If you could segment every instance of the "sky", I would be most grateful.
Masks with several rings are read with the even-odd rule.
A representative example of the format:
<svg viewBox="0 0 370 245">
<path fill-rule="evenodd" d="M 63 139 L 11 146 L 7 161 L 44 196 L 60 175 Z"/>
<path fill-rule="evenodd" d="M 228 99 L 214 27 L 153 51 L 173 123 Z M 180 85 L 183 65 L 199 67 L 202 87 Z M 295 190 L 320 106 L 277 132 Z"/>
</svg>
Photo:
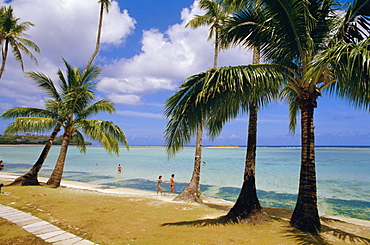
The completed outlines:
<svg viewBox="0 0 370 245">
<path fill-rule="evenodd" d="M 96 99 L 109 99 L 116 104 L 116 114 L 99 114 L 95 118 L 112 121 L 125 131 L 129 145 L 165 145 L 164 135 L 167 119 L 163 117 L 164 101 L 175 93 L 177 87 L 190 76 L 211 68 L 213 64 L 213 41 L 207 41 L 209 27 L 205 26 L 195 29 L 185 27 L 186 23 L 193 18 L 195 14 L 203 14 L 195 0 L 159 0 L 155 1 L 139 0 L 131 1 L 120 0 L 112 2 L 109 13 L 104 15 L 103 29 L 100 51 L 94 63 L 102 67 L 102 72 L 98 79 Z M 26 56 L 23 57 L 26 72 L 33 71 L 42 72 L 57 82 L 57 69 L 65 70 L 62 57 L 72 66 L 84 68 L 95 47 L 100 5 L 97 0 L 0 0 L 1 6 L 11 4 L 14 10 L 14 16 L 20 18 L 20 22 L 29 21 L 35 25 L 27 31 L 28 38 L 37 44 L 41 50 L 40 54 L 34 53 L 38 61 L 38 66 Z M 347 102 L 324 94 L 318 101 L 318 106 L 315 111 L 315 140 L 317 146 L 370 146 L 370 113 L 353 107 Z M 37 87 L 33 81 L 24 75 L 19 64 L 9 55 L 3 76 L 0 82 L 0 113 L 14 107 L 27 107 L 44 108 L 44 101 L 47 95 Z M 262 146 L 300 146 L 300 133 L 299 124 L 294 135 L 289 132 L 288 107 L 285 102 L 274 102 L 259 112 L 257 145 Z M 225 125 L 223 131 L 214 141 L 210 141 L 207 135 L 203 135 L 203 145 L 246 145 L 247 125 L 247 115 L 243 115 Z M 221 52 L 218 62 L 219 66 L 245 65 L 251 63 L 251 52 L 242 48 L 235 48 Z M 0 135 L 11 120 L 0 120 Z M 194 145 L 194 140 L 189 144 Z"/>
</svg>

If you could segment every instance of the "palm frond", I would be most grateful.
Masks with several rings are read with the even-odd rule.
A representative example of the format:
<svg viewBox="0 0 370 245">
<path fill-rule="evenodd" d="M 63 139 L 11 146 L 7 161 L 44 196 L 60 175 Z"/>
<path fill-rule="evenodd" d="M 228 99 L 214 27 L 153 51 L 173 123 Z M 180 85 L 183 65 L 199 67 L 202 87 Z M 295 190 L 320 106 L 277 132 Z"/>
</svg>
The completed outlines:
<svg viewBox="0 0 370 245">
<path fill-rule="evenodd" d="M 84 118 L 88 118 L 101 112 L 104 112 L 111 113 L 115 112 L 115 104 L 109 100 L 105 99 L 103 99 L 91 105 L 87 108 L 77 114 L 76 120 L 79 120 L 79 118 L 83 119 Z"/>
<path fill-rule="evenodd" d="M 3 114 L 1 116 L 2 119 L 13 119 L 19 117 L 47 117 L 56 118 L 56 114 L 47 110 L 35 108 L 23 107 L 15 107 L 3 112 Z"/>
<path fill-rule="evenodd" d="M 125 135 L 123 131 L 116 125 L 112 122 L 100 120 L 85 119 L 81 119 L 78 123 L 78 128 L 80 128 L 86 136 L 91 138 L 91 139 L 99 141 L 106 150 L 110 153 L 114 153 L 119 155 L 119 143 L 125 144 L 126 148 L 129 149 L 129 146 Z"/>
<path fill-rule="evenodd" d="M 348 3 L 349 6 L 347 10 L 345 15 L 341 18 L 340 23 L 339 31 L 336 33 L 335 40 L 338 41 L 344 40 L 346 42 L 351 42 L 356 43 L 365 39 L 369 38 L 370 34 L 370 0 L 355 0 L 352 4 Z"/>
<path fill-rule="evenodd" d="M 9 125 L 5 128 L 5 134 L 15 134 L 21 132 L 46 132 L 53 129 L 56 125 L 59 122 L 55 120 L 50 118 L 34 117 L 17 117 L 14 122 Z"/>
<path fill-rule="evenodd" d="M 196 129 L 202 120 L 202 112 L 198 102 L 198 95 L 201 91 L 206 73 L 201 73 L 190 77 L 182 84 L 180 86 L 177 92 L 172 96 L 166 100 L 165 105 L 164 116 L 170 119 L 169 120 L 166 125 L 165 133 L 165 140 L 167 144 L 167 152 L 169 156 L 173 156 L 175 154 L 186 144 L 190 142 L 190 138 L 196 131 Z"/>
<path fill-rule="evenodd" d="M 281 97 L 287 101 L 289 105 L 289 131 L 293 134 L 295 134 L 296 130 L 297 122 L 297 117 L 299 113 L 299 103 L 297 95 L 295 91 L 290 87 L 284 87 L 281 91 Z"/>
<path fill-rule="evenodd" d="M 201 73 L 190 77 L 181 85 L 179 90 L 166 101 L 165 115 L 169 120 L 166 125 L 165 136 L 168 154 L 171 156 L 178 152 L 184 145 L 188 143 L 197 130 L 198 126 L 205 120 L 208 133 L 213 139 L 220 133 L 224 124 L 236 117 L 241 113 L 248 111 L 249 103 L 253 103 L 262 107 L 272 100 L 277 98 L 281 82 L 285 78 L 283 72 L 274 65 L 255 65 L 232 67 L 223 67 L 209 70 L 205 73 Z"/>
<path fill-rule="evenodd" d="M 87 150 L 83 134 L 80 131 L 76 130 L 73 134 L 72 138 L 73 140 L 76 144 L 76 145 L 79 149 L 81 153 L 86 153 L 86 148 Z"/>
<path fill-rule="evenodd" d="M 355 107 L 362 108 L 370 111 L 370 52 L 369 48 L 370 43 L 370 39 L 366 39 L 357 44 L 351 43 L 343 43 L 327 50 L 327 52 L 319 57 L 323 59 L 326 57 L 332 68 L 337 82 L 330 85 L 329 89 L 329 93 L 338 95 L 340 97 L 348 99 Z"/>
<path fill-rule="evenodd" d="M 40 88 L 46 92 L 52 98 L 56 100 L 61 100 L 60 96 L 57 89 L 56 88 L 53 81 L 52 82 L 51 78 L 40 72 L 26 72 L 27 76 L 34 80 L 38 86 Z"/>
<path fill-rule="evenodd" d="M 109 8 L 111 4 L 111 1 L 109 0 L 99 0 L 98 2 L 102 4 L 104 9 L 105 9 L 107 13 L 109 12 Z"/>
</svg>

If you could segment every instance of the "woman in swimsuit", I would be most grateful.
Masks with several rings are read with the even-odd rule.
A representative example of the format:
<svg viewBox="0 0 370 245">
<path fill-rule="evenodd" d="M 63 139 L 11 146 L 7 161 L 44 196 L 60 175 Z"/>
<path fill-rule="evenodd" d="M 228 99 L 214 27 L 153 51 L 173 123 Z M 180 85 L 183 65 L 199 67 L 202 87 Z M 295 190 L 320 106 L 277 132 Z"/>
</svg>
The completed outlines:
<svg viewBox="0 0 370 245">
<path fill-rule="evenodd" d="M 162 176 L 159 176 L 158 181 L 157 179 L 157 184 L 156 185 L 158 189 L 157 190 L 157 195 L 160 191 L 161 196 L 162 194 L 162 185 L 161 187 L 162 183 L 166 183 L 163 181 L 162 180 Z"/>
</svg>

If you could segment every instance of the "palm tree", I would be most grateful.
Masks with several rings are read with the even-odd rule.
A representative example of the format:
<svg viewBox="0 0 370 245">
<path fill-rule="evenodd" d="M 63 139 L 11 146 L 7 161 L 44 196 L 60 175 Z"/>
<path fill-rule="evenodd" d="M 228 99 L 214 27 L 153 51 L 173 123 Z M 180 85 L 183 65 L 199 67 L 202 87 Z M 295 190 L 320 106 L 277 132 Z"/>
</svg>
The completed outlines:
<svg viewBox="0 0 370 245">
<path fill-rule="evenodd" d="M 59 91 L 52 80 L 47 76 L 38 72 L 30 72 L 26 74 L 37 83 L 38 87 L 45 91 L 49 95 L 50 99 L 46 101 L 46 109 L 19 107 L 12 108 L 4 112 L 1 117 L 3 119 L 14 119 L 18 117 L 53 117 L 61 123 L 55 123 L 55 126 L 39 157 L 31 169 L 25 174 L 14 180 L 10 185 L 39 185 L 38 178 L 38 174 L 52 146 L 55 139 L 61 128 L 61 124 L 64 120 L 62 115 L 59 114 L 58 107 L 58 103 L 62 102 L 64 97 L 75 90 L 84 90 L 88 91 L 86 99 L 91 99 L 94 92 L 94 85 L 91 81 L 95 79 L 98 75 L 100 70 L 96 67 L 90 67 L 81 79 L 77 80 L 65 80 L 61 69 L 57 72 L 59 79 L 58 83 L 62 91 Z M 71 71 L 71 69 L 67 62 L 63 60 L 68 69 Z"/>
<path fill-rule="evenodd" d="M 302 146 L 300 179 L 297 203 L 291 219 L 291 225 L 302 230 L 315 233 L 321 228 L 317 207 L 313 114 L 317 104 L 317 99 L 325 88 L 330 88 L 330 92 L 351 100 L 357 106 L 369 109 L 369 68 L 370 60 L 369 41 L 370 25 L 369 20 L 370 0 L 358 0 L 353 3 L 343 7 L 344 15 L 338 14 L 335 10 L 339 7 L 330 1 L 315 1 L 293 0 L 286 1 L 262 0 L 252 8 L 247 8 L 236 14 L 229 26 L 225 28 L 226 41 L 236 44 L 240 44 L 251 47 L 259 47 L 262 55 L 270 64 L 259 66 L 275 72 L 284 78 L 279 81 L 285 86 L 284 92 L 290 103 L 290 128 L 294 130 L 296 122 L 297 111 L 301 111 L 301 134 Z M 229 67 L 217 69 L 225 81 L 231 77 L 241 75 L 235 73 L 235 69 Z M 254 66 L 253 72 L 249 71 L 249 75 L 261 79 L 267 78 L 267 73 L 257 71 L 258 66 Z"/>
<path fill-rule="evenodd" d="M 207 116 L 208 120 L 205 126 L 213 139 L 220 133 L 224 124 L 229 121 L 235 118 L 241 113 L 249 112 L 249 120 L 248 141 L 246 159 L 246 165 L 244 173 L 244 180 L 241 192 L 236 203 L 229 213 L 221 219 L 227 222 L 260 223 L 270 219 L 262 209 L 257 197 L 255 183 L 255 158 L 256 144 L 257 114 L 258 108 L 275 98 L 279 88 L 278 78 L 281 78 L 280 74 L 272 70 L 268 70 L 261 65 L 246 66 L 212 69 L 204 73 L 195 75 L 187 79 L 184 83 L 180 85 L 179 90 L 167 102 L 167 110 L 165 115 L 171 115 L 171 119 L 167 125 L 165 133 L 167 144 L 174 153 L 178 149 L 189 142 L 191 136 L 199 125 L 203 116 Z M 257 77 L 249 76 L 248 71 L 252 73 L 258 71 L 262 73 L 266 73 L 266 77 Z M 225 79 L 225 74 L 228 74 L 228 79 Z M 254 57 L 256 61 L 259 57 Z"/>
<path fill-rule="evenodd" d="M 214 68 L 218 67 L 217 66 L 218 54 L 220 49 L 219 44 L 219 33 L 223 23 L 228 18 L 228 14 L 226 10 L 220 5 L 218 1 L 204 0 L 200 0 L 200 8 L 206 10 L 205 14 L 201 16 L 197 15 L 193 19 L 189 21 L 185 27 L 197 28 L 204 25 L 211 25 L 208 40 L 211 40 L 215 35 L 214 48 Z M 191 180 L 187 186 L 179 195 L 174 198 L 175 201 L 198 202 L 203 202 L 200 198 L 201 193 L 200 188 L 200 171 L 202 151 L 202 141 L 204 122 L 204 117 L 202 121 L 198 126 L 196 133 L 194 167 Z M 168 106 L 174 98 L 170 99 L 166 102 L 167 106 Z M 171 116 L 171 114 L 167 114 L 167 118 Z"/>
<path fill-rule="evenodd" d="M 57 162 L 53 172 L 47 183 L 49 185 L 56 187 L 60 186 L 64 165 L 69 143 L 72 137 L 76 141 L 78 146 L 82 152 L 87 152 L 83 135 L 84 134 L 94 140 L 98 141 L 111 153 L 119 154 L 119 147 L 118 143 L 124 143 L 128 149 L 128 144 L 125 136 L 122 130 L 112 122 L 108 121 L 89 119 L 88 118 L 100 112 L 106 112 L 111 113 L 115 111 L 114 104 L 109 101 L 104 99 L 92 104 L 94 98 L 91 91 L 97 84 L 89 79 L 84 86 L 71 86 L 71 89 L 65 93 L 62 101 L 47 100 L 46 107 L 56 115 L 46 117 L 41 112 L 39 117 L 19 117 L 10 125 L 6 128 L 6 133 L 15 133 L 23 130 L 38 131 L 43 131 L 52 129 L 58 123 L 64 130 L 63 141 Z M 63 73 L 59 72 L 60 84 L 59 91 L 65 91 L 62 87 L 71 84 L 80 85 L 85 83 L 81 80 L 85 78 L 87 73 L 83 73 L 80 69 L 71 67 L 66 61 L 67 73 L 64 77 Z M 96 68 L 94 74 L 97 76 L 100 72 L 100 69 Z"/>
<path fill-rule="evenodd" d="M 98 53 L 100 48 L 100 44 L 102 28 L 104 12 L 104 8 L 108 14 L 109 10 L 109 8 L 111 4 L 110 0 L 100 0 L 98 1 L 100 4 L 100 9 L 99 20 L 97 37 L 95 50 L 94 51 L 92 55 L 86 64 L 84 72 L 90 67 L 97 54 Z"/>
<path fill-rule="evenodd" d="M 219 38 L 220 31 L 224 23 L 229 17 L 229 13 L 226 8 L 225 8 L 216 0 L 199 0 L 200 9 L 203 9 L 207 12 L 203 15 L 197 15 L 191 20 L 187 23 L 185 27 L 197 28 L 201 26 L 210 26 L 209 37 L 208 35 L 208 40 L 211 40 L 214 36 L 214 63 L 213 68 L 217 68 L 217 63 L 219 51 L 220 51 Z"/>
<path fill-rule="evenodd" d="M 67 95 L 64 103 L 62 109 L 65 119 L 62 125 L 64 131 L 62 144 L 57 162 L 53 171 L 46 185 L 50 185 L 54 187 L 59 187 L 61 181 L 69 143 L 72 138 L 76 141 L 82 152 L 86 151 L 84 136 L 85 135 L 94 140 L 99 141 L 106 150 L 111 153 L 119 154 L 119 143 L 124 143 L 127 149 L 129 148 L 124 132 L 116 125 L 112 122 L 103 120 L 89 119 L 92 116 L 100 112 L 105 112 L 112 113 L 115 111 L 114 104 L 110 101 L 104 99 L 94 103 L 90 100 L 84 100 L 86 91 L 80 90 Z M 77 68 L 69 69 L 66 77 L 70 80 L 79 80 L 84 74 L 81 70 Z"/>
<path fill-rule="evenodd" d="M 13 10 L 11 6 L 8 7 L 4 6 L 0 8 L 0 42 L 1 46 L 2 62 L 0 70 L 0 79 L 4 71 L 6 60 L 8 55 L 9 47 L 10 46 L 14 55 L 16 60 L 20 62 L 22 70 L 24 72 L 24 67 L 23 63 L 22 52 L 27 55 L 38 64 L 35 57 L 30 51 L 27 47 L 32 48 L 36 52 L 40 52 L 39 47 L 35 43 L 28 39 L 23 37 L 28 37 L 24 32 L 28 30 L 30 26 L 34 25 L 30 22 L 26 22 L 18 23 L 19 18 L 14 18 L 13 14 Z"/>
</svg>

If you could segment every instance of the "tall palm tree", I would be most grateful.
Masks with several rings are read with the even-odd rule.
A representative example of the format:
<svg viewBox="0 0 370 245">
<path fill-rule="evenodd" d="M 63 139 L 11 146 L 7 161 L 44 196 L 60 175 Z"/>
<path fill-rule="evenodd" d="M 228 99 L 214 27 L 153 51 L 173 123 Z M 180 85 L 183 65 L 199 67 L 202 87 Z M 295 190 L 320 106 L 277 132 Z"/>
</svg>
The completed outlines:
<svg viewBox="0 0 370 245">
<path fill-rule="evenodd" d="M 107 13 L 109 12 L 109 8 L 111 4 L 111 1 L 109 0 L 99 0 L 98 3 L 100 3 L 100 9 L 99 20 L 97 37 L 95 50 L 94 51 L 92 55 L 86 64 L 84 72 L 90 67 L 93 61 L 98 53 L 100 48 L 100 44 L 102 28 L 103 23 L 104 9 L 105 9 Z"/>
<path fill-rule="evenodd" d="M 341 8 L 345 15 L 340 14 L 336 11 L 339 7 L 335 2 L 324 0 L 320 1 L 288 0 L 277 1 L 273 0 L 262 0 L 253 8 L 244 10 L 236 14 L 229 27 L 226 27 L 226 40 L 235 44 L 240 44 L 251 47 L 260 47 L 262 57 L 271 63 L 262 66 L 279 74 L 284 78 L 279 81 L 285 86 L 284 91 L 290 104 L 290 128 L 294 130 L 298 111 L 301 111 L 301 134 L 302 146 L 300 179 L 297 203 L 291 219 L 291 225 L 302 230 L 315 233 L 319 231 L 321 226 L 318 214 L 317 203 L 314 140 L 313 112 L 317 105 L 317 99 L 327 87 L 330 92 L 351 100 L 358 107 L 370 108 L 369 73 L 370 56 L 369 45 L 370 22 L 369 24 L 370 0 L 358 0 Z M 235 75 L 235 71 L 229 67 L 218 70 L 225 80 Z M 248 75 L 261 78 L 266 77 L 266 73 L 261 73 L 256 70 Z"/>
<path fill-rule="evenodd" d="M 55 139 L 61 128 L 61 124 L 63 121 L 63 115 L 60 116 L 57 105 L 62 102 L 66 95 L 76 90 L 85 90 L 89 92 L 84 94 L 88 97 L 85 99 L 91 99 L 94 92 L 94 87 L 92 81 L 98 76 L 100 71 L 98 67 L 90 67 L 80 80 L 65 80 L 62 71 L 59 69 L 57 73 L 59 78 L 58 84 L 62 91 L 58 91 L 58 89 L 50 78 L 44 74 L 37 72 L 30 72 L 26 74 L 35 81 L 38 86 L 48 94 L 49 98 L 45 103 L 47 108 L 43 110 L 37 108 L 15 107 L 4 112 L 1 116 L 2 119 L 14 119 L 18 117 L 40 117 L 41 115 L 44 117 L 53 117 L 61 123 L 54 123 L 56 124 L 52 132 L 39 157 L 31 169 L 25 174 L 14 180 L 10 185 L 39 185 L 38 178 L 38 174 L 52 146 Z M 69 71 L 71 71 L 71 69 L 67 62 L 63 60 Z"/>
<path fill-rule="evenodd" d="M 200 0 L 200 9 L 207 11 L 203 16 L 196 15 L 193 19 L 189 21 L 185 27 L 197 28 L 204 25 L 210 25 L 210 30 L 208 40 L 211 40 L 214 36 L 214 54 L 213 67 L 216 68 L 217 64 L 218 56 L 220 48 L 219 43 L 219 33 L 223 23 L 228 18 L 228 14 L 226 10 L 220 5 L 218 1 L 212 0 Z M 177 196 L 173 199 L 176 201 L 197 202 L 202 202 L 200 197 L 201 193 L 200 188 L 200 171 L 202 151 L 202 140 L 204 123 L 205 117 L 202 121 L 198 126 L 196 133 L 195 150 L 194 166 L 192 176 L 190 181 L 186 188 Z M 172 102 L 166 101 L 167 107 Z M 167 114 L 167 118 L 171 116 L 170 114 Z M 169 100 L 174 100 L 170 98 Z"/>
<path fill-rule="evenodd" d="M 220 50 L 219 40 L 220 31 L 224 23 L 229 17 L 229 13 L 226 8 L 225 8 L 216 0 L 199 0 L 200 8 L 207 12 L 203 15 L 197 15 L 191 20 L 187 23 L 185 27 L 197 28 L 201 26 L 210 26 L 209 37 L 208 35 L 208 40 L 214 39 L 214 57 L 213 68 L 216 68 L 217 66 L 218 55 Z"/>
<path fill-rule="evenodd" d="M 226 221 L 232 222 L 255 223 L 261 223 L 269 219 L 267 215 L 262 209 L 260 205 L 256 194 L 255 179 L 255 155 L 256 139 L 257 109 L 276 97 L 279 89 L 278 78 L 281 78 L 280 74 L 275 71 L 269 70 L 260 65 L 256 68 L 252 64 L 251 67 L 233 67 L 229 69 L 223 68 L 212 69 L 206 72 L 189 77 L 184 83 L 180 85 L 179 90 L 167 102 L 166 116 L 171 115 L 170 120 L 166 127 L 165 136 L 167 144 L 173 152 L 174 151 L 189 142 L 191 136 L 197 128 L 202 120 L 202 116 L 206 116 L 208 119 L 205 126 L 211 138 L 214 139 L 221 131 L 224 124 L 229 121 L 235 118 L 241 113 L 249 112 L 250 116 L 249 122 L 248 143 L 244 181 L 240 197 L 228 215 L 223 218 Z M 256 71 L 266 73 L 267 76 L 261 78 L 257 77 L 249 76 L 248 71 L 252 73 Z M 228 74 L 228 79 L 226 79 L 223 73 Z"/>
<path fill-rule="evenodd" d="M 14 18 L 13 13 L 13 9 L 10 5 L 9 7 L 4 6 L 0 8 L 0 39 L 2 59 L 2 63 L 0 69 L 0 79 L 2 76 L 5 68 L 6 60 L 8 55 L 9 47 L 11 47 L 13 55 L 14 55 L 16 60 L 20 62 L 22 70 L 24 72 L 24 67 L 23 63 L 22 52 L 30 57 L 37 65 L 37 61 L 35 57 L 27 47 L 32 48 L 34 51 L 39 53 L 40 51 L 39 47 L 33 42 L 27 38 L 28 36 L 24 32 L 34 25 L 30 22 L 26 22 L 18 23 L 19 18 Z"/>
</svg>

